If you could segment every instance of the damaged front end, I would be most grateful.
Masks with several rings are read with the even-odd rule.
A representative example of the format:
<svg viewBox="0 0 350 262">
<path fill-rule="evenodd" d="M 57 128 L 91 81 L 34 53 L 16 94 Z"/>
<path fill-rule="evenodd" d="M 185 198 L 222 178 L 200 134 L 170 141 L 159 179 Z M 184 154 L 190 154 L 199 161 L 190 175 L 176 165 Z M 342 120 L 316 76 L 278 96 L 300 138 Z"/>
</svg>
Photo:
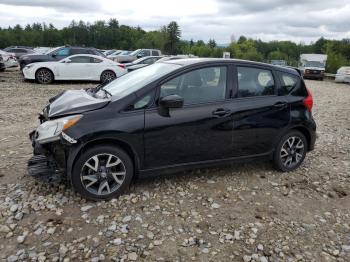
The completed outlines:
<svg viewBox="0 0 350 262">
<path fill-rule="evenodd" d="M 29 160 L 27 169 L 29 175 L 49 182 L 58 181 L 62 180 L 65 176 L 66 172 L 67 157 L 70 146 L 78 142 L 64 132 L 64 131 L 78 122 L 83 115 L 76 115 L 60 118 L 53 120 L 46 120 L 42 115 L 39 117 L 41 124 L 37 129 L 30 133 L 29 137 L 32 143 L 34 153 L 33 157 Z"/>
<path fill-rule="evenodd" d="M 69 90 L 61 93 L 50 99 L 48 104 L 39 115 L 40 125 L 29 135 L 34 149 L 34 156 L 28 162 L 28 174 L 32 176 L 50 180 L 62 179 L 66 173 L 67 158 L 70 150 L 78 141 L 68 135 L 66 131 L 77 124 L 83 116 L 82 114 L 86 112 L 95 110 L 105 107 L 111 100 L 104 97 L 102 98 L 96 97 L 86 90 L 81 90 Z"/>
</svg>

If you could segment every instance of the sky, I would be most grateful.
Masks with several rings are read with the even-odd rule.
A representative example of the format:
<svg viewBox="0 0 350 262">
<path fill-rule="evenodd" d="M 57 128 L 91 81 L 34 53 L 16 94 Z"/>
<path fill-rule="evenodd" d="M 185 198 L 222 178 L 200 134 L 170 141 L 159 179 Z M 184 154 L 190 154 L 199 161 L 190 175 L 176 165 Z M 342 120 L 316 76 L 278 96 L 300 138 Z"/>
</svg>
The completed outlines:
<svg viewBox="0 0 350 262">
<path fill-rule="evenodd" d="M 204 40 L 215 39 L 218 44 L 230 43 L 232 36 L 236 39 L 241 35 L 256 39 L 261 39 L 265 41 L 278 40 L 288 40 L 307 43 L 315 41 L 322 36 L 329 39 L 337 39 L 350 38 L 350 0 L 344 0 L 0 0 L 0 27 L 13 26 L 17 24 L 24 25 L 35 22 L 53 23 L 58 29 L 68 25 L 72 20 L 90 22 L 115 18 L 122 24 L 133 26 L 139 26 L 147 31 L 156 30 L 172 21 L 177 21 L 182 31 L 182 39 Z"/>
</svg>

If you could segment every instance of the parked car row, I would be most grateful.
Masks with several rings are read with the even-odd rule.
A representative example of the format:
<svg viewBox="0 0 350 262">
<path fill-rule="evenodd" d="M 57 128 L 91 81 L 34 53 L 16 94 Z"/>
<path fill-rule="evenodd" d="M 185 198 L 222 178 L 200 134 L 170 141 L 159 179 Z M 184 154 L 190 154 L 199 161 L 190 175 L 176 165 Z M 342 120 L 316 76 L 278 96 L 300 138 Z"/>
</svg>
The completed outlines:
<svg viewBox="0 0 350 262">
<path fill-rule="evenodd" d="M 100 50 L 93 48 L 66 45 L 54 48 L 43 47 L 32 49 L 28 47 L 9 47 L 5 49 L 16 51 L 19 59 L 10 63 L 9 58 L 3 59 L 7 61 L 8 66 L 15 66 L 19 65 L 25 79 L 32 80 L 42 84 L 48 84 L 58 80 L 86 80 L 93 81 L 108 82 L 127 73 L 150 65 L 158 61 L 162 61 L 193 57 L 181 55 L 175 56 L 162 56 L 160 50 L 150 49 L 139 49 L 134 51 L 116 50 Z M 11 54 L 8 56 L 15 59 L 16 54 Z"/>
</svg>

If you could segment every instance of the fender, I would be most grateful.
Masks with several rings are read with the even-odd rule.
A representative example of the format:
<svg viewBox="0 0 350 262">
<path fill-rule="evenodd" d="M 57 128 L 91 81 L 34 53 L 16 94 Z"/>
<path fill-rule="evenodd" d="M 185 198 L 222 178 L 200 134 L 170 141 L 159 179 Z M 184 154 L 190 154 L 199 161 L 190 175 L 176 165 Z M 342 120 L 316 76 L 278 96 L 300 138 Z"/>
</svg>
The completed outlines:
<svg viewBox="0 0 350 262">
<path fill-rule="evenodd" d="M 136 150 L 134 146 L 130 142 L 125 140 L 120 137 L 121 132 L 110 131 L 108 132 L 103 132 L 95 133 L 92 135 L 88 135 L 79 139 L 77 144 L 70 147 L 68 151 L 68 155 L 66 165 L 66 169 L 67 179 L 71 182 L 72 170 L 76 159 L 79 155 L 81 151 L 95 144 L 109 143 L 108 144 L 112 143 L 115 145 L 120 147 L 128 153 L 133 161 L 135 165 L 135 175 L 138 175 L 141 166 L 141 162 L 143 158 L 143 153 L 141 156 Z M 142 148 L 143 148 L 143 143 L 141 144 Z M 143 150 L 142 150 L 138 152 L 143 152 Z"/>
</svg>

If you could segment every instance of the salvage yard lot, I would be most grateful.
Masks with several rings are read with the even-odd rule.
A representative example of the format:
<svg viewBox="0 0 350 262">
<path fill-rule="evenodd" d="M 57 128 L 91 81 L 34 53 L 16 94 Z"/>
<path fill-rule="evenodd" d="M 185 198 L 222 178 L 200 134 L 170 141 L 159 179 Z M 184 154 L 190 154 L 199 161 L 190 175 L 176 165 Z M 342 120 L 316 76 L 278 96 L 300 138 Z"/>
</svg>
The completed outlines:
<svg viewBox="0 0 350 262">
<path fill-rule="evenodd" d="M 292 173 L 284 174 L 274 171 L 269 163 L 260 162 L 215 169 L 205 169 L 173 175 L 135 181 L 129 193 L 108 202 L 87 202 L 72 192 L 71 188 L 63 184 L 46 185 L 25 176 L 26 162 L 33 152 L 27 134 L 38 125 L 37 116 L 49 98 L 64 90 L 95 86 L 91 83 L 58 83 L 46 86 L 24 81 L 18 70 L 8 70 L 0 74 L 0 239 L 0 259 L 27 260 L 31 258 L 54 260 L 68 258 L 72 261 L 79 260 L 104 260 L 187 261 L 191 260 L 214 261 L 240 261 L 252 259 L 256 261 L 350 261 L 350 86 L 331 82 L 309 81 L 305 82 L 314 95 L 314 116 L 318 125 L 318 137 L 315 150 L 309 154 L 301 168 Z"/>
</svg>

